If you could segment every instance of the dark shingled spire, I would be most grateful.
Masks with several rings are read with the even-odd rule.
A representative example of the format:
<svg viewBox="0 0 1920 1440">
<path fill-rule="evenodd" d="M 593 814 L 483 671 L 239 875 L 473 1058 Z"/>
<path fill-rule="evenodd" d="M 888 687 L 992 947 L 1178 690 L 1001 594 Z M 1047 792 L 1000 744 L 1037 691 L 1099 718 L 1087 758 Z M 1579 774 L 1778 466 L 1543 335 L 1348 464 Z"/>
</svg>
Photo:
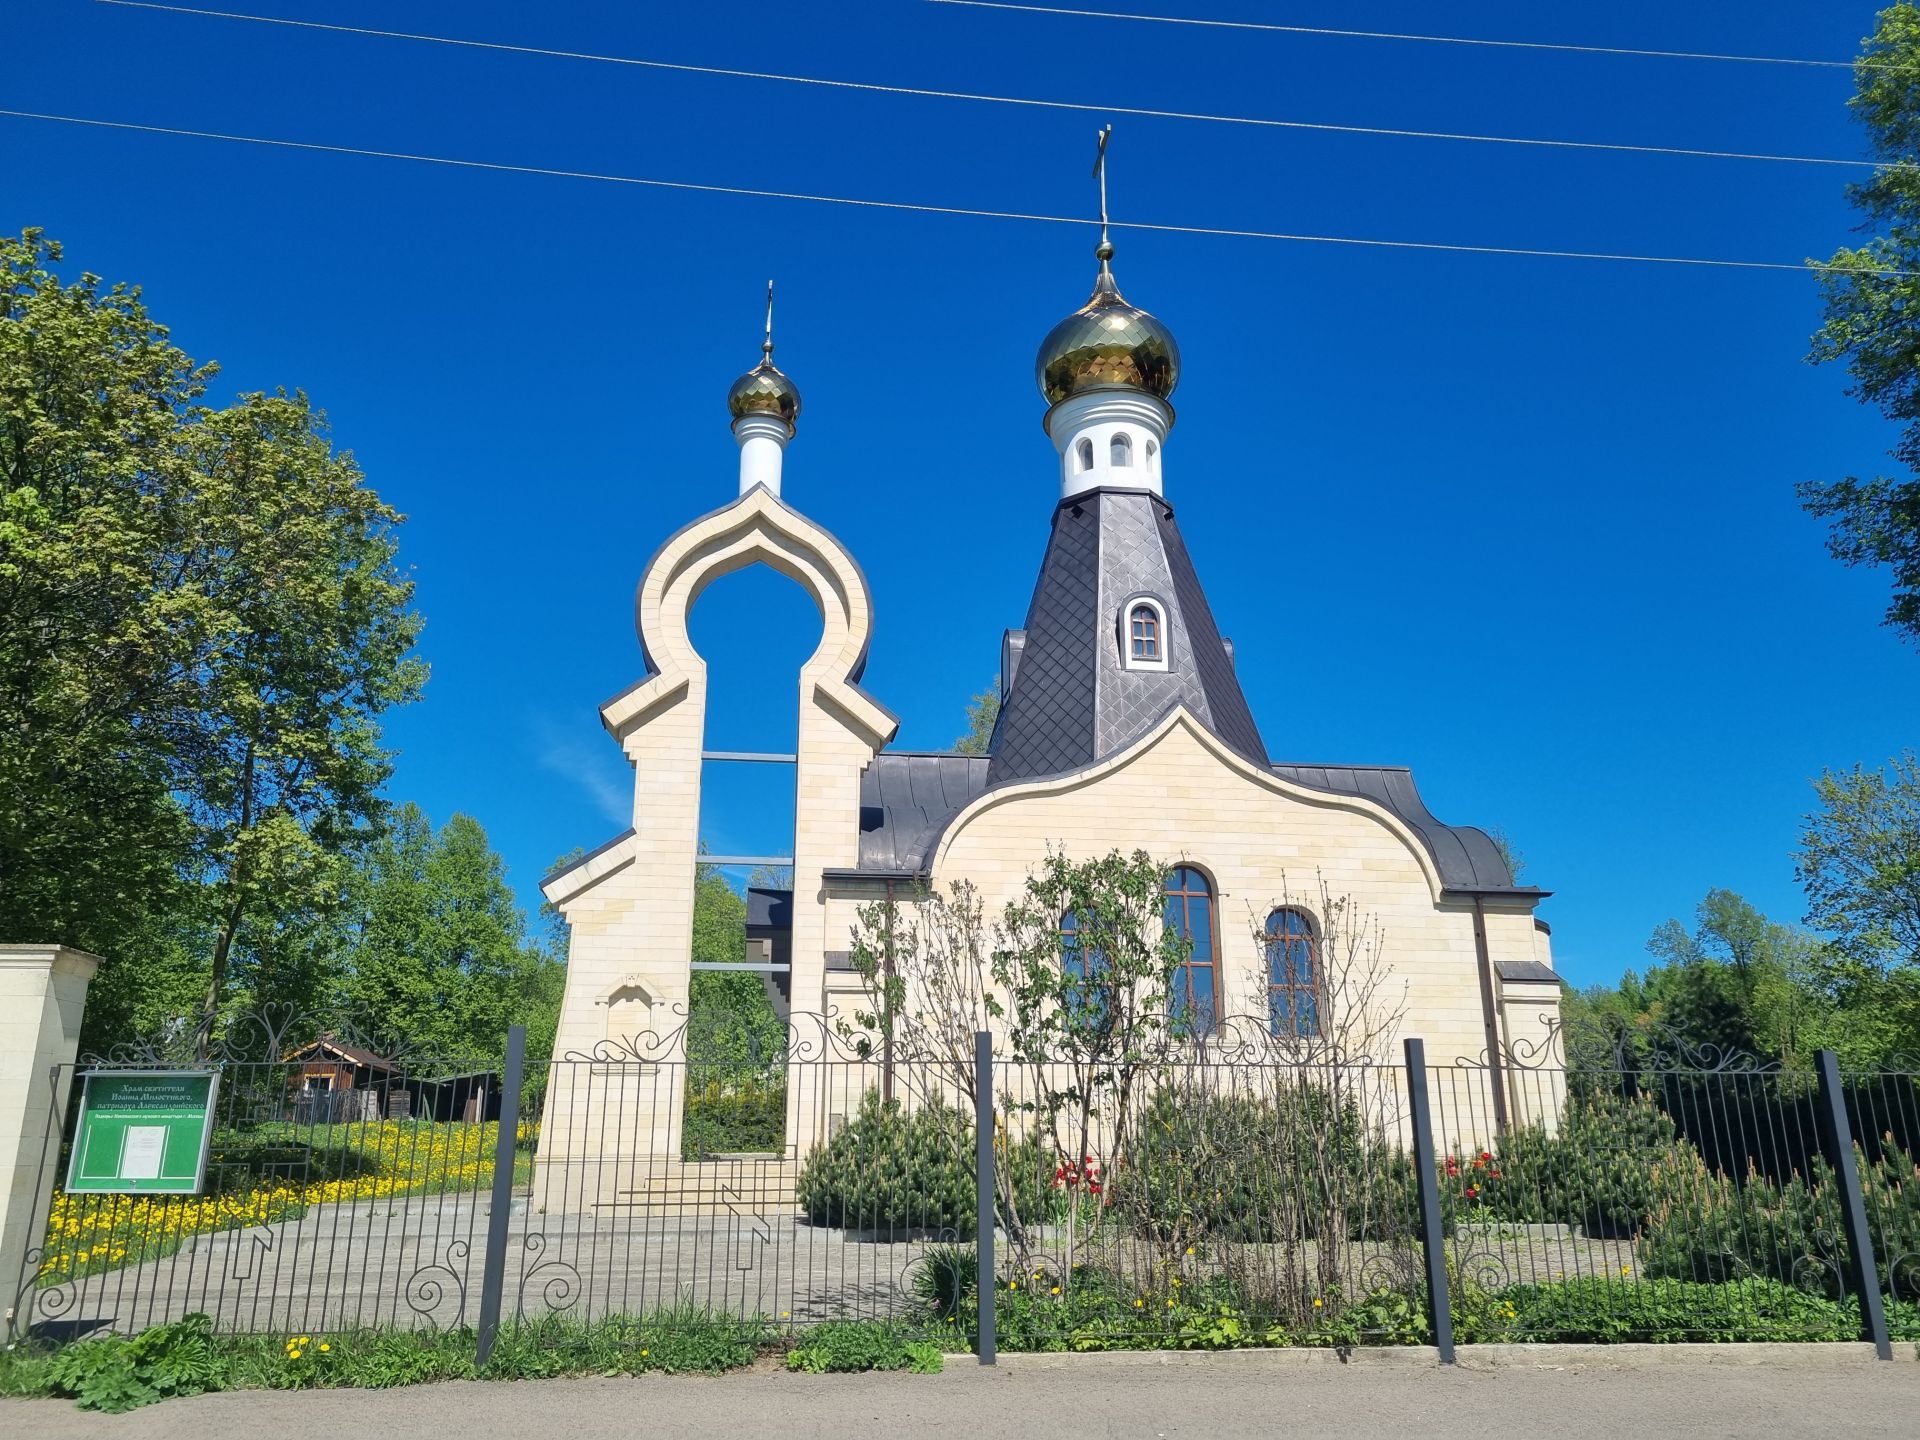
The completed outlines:
<svg viewBox="0 0 1920 1440">
<path fill-rule="evenodd" d="M 1026 623 L 1025 643 L 1012 686 L 1004 698 L 990 751 L 989 785 L 1082 769 L 1139 739 L 1177 705 L 1183 705 L 1227 745 L 1257 765 L 1267 766 L 1267 754 L 1167 502 L 1144 491 L 1102 489 L 1078 495 L 1060 503 Z M 1121 664 L 1122 606 L 1137 596 L 1151 596 L 1165 608 L 1169 667 L 1163 671 L 1126 670 Z"/>
</svg>

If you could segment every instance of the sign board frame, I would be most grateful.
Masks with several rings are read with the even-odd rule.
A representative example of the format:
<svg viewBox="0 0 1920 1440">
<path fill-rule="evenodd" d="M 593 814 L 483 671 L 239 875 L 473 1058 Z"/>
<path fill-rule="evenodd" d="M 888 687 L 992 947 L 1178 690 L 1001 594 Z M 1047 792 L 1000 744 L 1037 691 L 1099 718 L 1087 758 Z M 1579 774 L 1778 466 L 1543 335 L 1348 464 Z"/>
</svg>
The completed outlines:
<svg viewBox="0 0 1920 1440">
<path fill-rule="evenodd" d="M 217 1068 L 191 1069 L 96 1069 L 80 1072 L 82 1090 L 65 1187 L 69 1194 L 159 1194 L 196 1195 L 203 1194 L 221 1074 Z M 205 1082 L 204 1096 L 159 1106 L 117 1104 L 94 1089 L 97 1081 L 104 1092 L 113 1082 L 142 1079 Z M 106 1145 L 118 1146 L 112 1175 L 102 1175 L 99 1166 L 82 1164 Z M 130 1159 L 143 1174 L 128 1175 Z M 186 1155 L 193 1157 L 190 1175 L 184 1162 Z"/>
</svg>

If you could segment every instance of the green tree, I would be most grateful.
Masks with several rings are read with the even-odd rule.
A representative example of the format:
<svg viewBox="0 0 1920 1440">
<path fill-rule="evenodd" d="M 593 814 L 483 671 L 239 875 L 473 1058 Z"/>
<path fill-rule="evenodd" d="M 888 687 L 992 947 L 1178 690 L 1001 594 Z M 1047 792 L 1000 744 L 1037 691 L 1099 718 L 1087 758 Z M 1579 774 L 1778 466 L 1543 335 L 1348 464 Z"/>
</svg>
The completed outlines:
<svg viewBox="0 0 1920 1440">
<path fill-rule="evenodd" d="M 438 833 L 416 805 L 399 806 L 390 825 L 351 869 L 344 905 L 350 916 L 337 991 L 346 1011 L 367 1017 L 379 1030 L 431 1055 L 485 1058 L 498 1054 L 511 1023 L 528 1024 L 530 1055 L 541 1065 L 550 1053 L 559 989 L 565 977 L 560 961 L 531 941 L 506 879 L 504 864 L 475 819 L 458 813 Z"/>
<path fill-rule="evenodd" d="M 689 1077 L 690 1081 L 714 1079 L 732 1083 L 752 1075 L 769 1076 L 784 1060 L 785 1027 L 777 1015 L 761 973 L 745 971 L 694 971 L 690 979 L 688 1057 L 691 1065 L 718 1067 Z M 747 904 L 718 868 L 701 862 L 696 870 L 691 958 L 694 962 L 744 964 Z"/>
<path fill-rule="evenodd" d="M 177 440 L 194 415 L 213 367 L 195 365 L 147 315 L 136 287 L 108 286 L 89 274 L 66 286 L 52 270 L 61 248 L 30 228 L 18 238 L 0 236 L 0 736 L 0 938 L 62 940 L 115 957 L 119 943 L 157 924 L 192 878 L 191 823 L 170 793 L 174 767 L 146 722 L 167 706 L 176 676 L 173 627 L 191 600 L 172 594 L 172 557 L 191 528 L 192 462 Z"/>
<path fill-rule="evenodd" d="M 953 751 L 964 754 L 987 754 L 1000 708 L 1000 696 L 997 686 L 991 686 L 968 701 L 967 711 L 967 732 L 953 742 Z"/>
<path fill-rule="evenodd" d="M 1654 933 L 1646 948 L 1667 963 L 1647 976 L 1647 1003 L 1658 1008 L 1667 1024 L 1696 1043 L 1796 1059 L 1818 1043 L 1831 1007 L 1821 987 L 1823 949 L 1821 941 L 1796 927 L 1775 923 L 1730 889 L 1711 890 L 1696 909 L 1696 928 L 1690 935 L 1678 920 L 1669 920 Z"/>
<path fill-rule="evenodd" d="M 1883 1053 L 1920 1044 L 1920 757 L 1908 750 L 1882 768 L 1824 772 L 1814 783 L 1821 808 L 1805 818 L 1797 871 L 1809 899 L 1808 922 L 1834 937 L 1830 982 L 1845 1010 L 1876 1037 Z"/>
<path fill-rule="evenodd" d="M 378 743 L 380 712 L 415 695 L 425 672 L 410 654 L 419 623 L 395 560 L 397 514 L 368 489 L 350 455 L 332 449 L 323 417 L 302 394 L 246 395 L 224 410 L 202 403 L 214 367 L 194 364 L 147 314 L 137 288 L 58 280 L 59 246 L 30 231 L 0 244 L 0 732 L 0 929 L 11 935 L 72 941 L 115 957 L 171 908 L 186 912 L 170 933 L 202 944 L 203 997 L 211 1014 L 243 973 L 254 992 L 291 993 L 319 974 L 315 944 L 342 898 L 344 859 L 376 829 L 389 759 Z"/>
<path fill-rule="evenodd" d="M 1852 380 L 1849 392 L 1903 427 L 1892 455 L 1902 468 L 1901 475 L 1803 483 L 1799 493 L 1809 512 L 1830 521 L 1829 549 L 1846 564 L 1886 565 L 1892 572 L 1894 592 L 1885 620 L 1911 639 L 1920 640 L 1920 482 L 1914 475 L 1920 452 L 1920 306 L 1920 9 L 1904 0 L 1880 12 L 1876 32 L 1865 40 L 1855 71 L 1856 94 L 1850 105 L 1867 131 L 1870 151 L 1880 164 L 1869 178 L 1849 186 L 1849 197 L 1873 235 L 1859 246 L 1842 248 L 1818 268 L 1825 304 L 1824 324 L 1812 340 L 1814 362 L 1843 361 Z"/>
</svg>

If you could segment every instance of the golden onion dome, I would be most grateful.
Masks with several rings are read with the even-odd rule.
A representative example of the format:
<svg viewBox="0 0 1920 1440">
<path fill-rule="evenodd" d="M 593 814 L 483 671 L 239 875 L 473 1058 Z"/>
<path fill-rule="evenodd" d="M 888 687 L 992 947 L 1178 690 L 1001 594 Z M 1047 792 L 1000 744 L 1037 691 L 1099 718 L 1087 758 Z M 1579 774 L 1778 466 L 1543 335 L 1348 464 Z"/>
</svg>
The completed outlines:
<svg viewBox="0 0 1920 1440">
<path fill-rule="evenodd" d="M 1042 341 L 1036 361 L 1036 380 L 1043 395 L 1051 405 L 1093 388 L 1131 387 L 1166 401 L 1178 383 L 1180 352 L 1171 331 L 1156 317 L 1124 300 L 1110 270 L 1113 246 L 1103 239 L 1096 252 L 1101 264 L 1094 291 L 1086 305 L 1057 324 Z"/>
<path fill-rule="evenodd" d="M 800 392 L 790 378 L 771 362 L 772 344 L 770 340 L 763 344 L 763 357 L 760 363 L 737 379 L 729 390 L 727 403 L 731 416 L 736 420 L 752 414 L 764 414 L 779 417 L 791 427 L 796 425 L 801 406 Z"/>
</svg>

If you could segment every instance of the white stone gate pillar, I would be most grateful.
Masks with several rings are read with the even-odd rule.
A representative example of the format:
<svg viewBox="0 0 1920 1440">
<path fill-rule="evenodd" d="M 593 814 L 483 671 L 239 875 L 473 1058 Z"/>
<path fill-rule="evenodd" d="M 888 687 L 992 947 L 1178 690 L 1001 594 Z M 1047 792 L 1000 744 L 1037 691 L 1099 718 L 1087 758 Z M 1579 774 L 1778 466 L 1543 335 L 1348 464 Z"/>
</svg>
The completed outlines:
<svg viewBox="0 0 1920 1440">
<path fill-rule="evenodd" d="M 63 1119 L 71 1070 L 64 1071 L 57 1091 L 50 1074 L 56 1066 L 71 1066 L 76 1057 L 87 989 L 100 963 L 98 957 L 60 945 L 0 945 L 0 1303 L 5 1313 L 4 1331 L 10 1336 L 27 1252 L 42 1240 L 58 1154 L 58 1127 Z"/>
</svg>

